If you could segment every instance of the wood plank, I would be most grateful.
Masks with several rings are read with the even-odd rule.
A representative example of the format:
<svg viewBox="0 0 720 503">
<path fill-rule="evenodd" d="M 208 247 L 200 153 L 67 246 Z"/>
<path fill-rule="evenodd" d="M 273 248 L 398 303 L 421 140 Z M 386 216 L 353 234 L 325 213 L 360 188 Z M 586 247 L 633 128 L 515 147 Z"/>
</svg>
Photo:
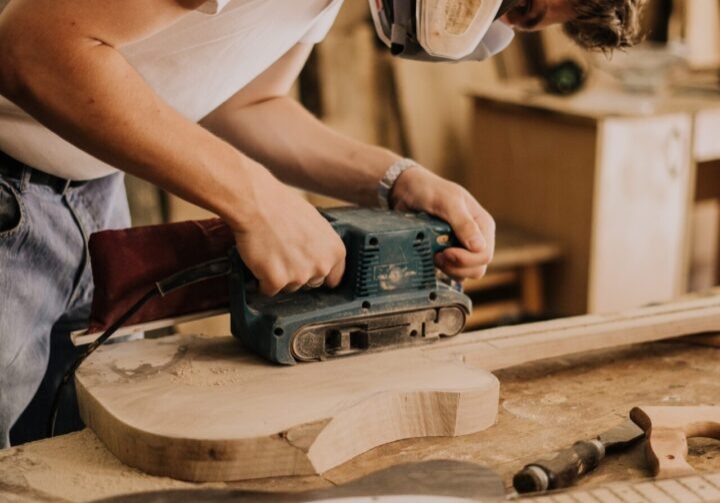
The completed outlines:
<svg viewBox="0 0 720 503">
<path fill-rule="evenodd" d="M 232 338 L 208 338 L 184 336 L 133 342 L 99 349 L 79 370 L 76 379 L 82 417 L 115 455 L 125 462 L 149 472 L 189 480 L 232 480 L 272 476 L 322 473 L 378 445 L 409 437 L 461 435 L 481 431 L 494 423 L 498 402 L 498 381 L 489 371 L 544 358 L 713 330 L 720 328 L 720 296 L 714 295 L 670 304 L 648 307 L 613 315 L 587 316 L 463 334 L 435 345 L 290 367 L 271 366 L 244 352 Z"/>
<path fill-rule="evenodd" d="M 674 302 L 629 310 L 614 314 L 588 315 L 466 333 L 423 350 L 433 358 L 461 360 L 468 364 L 490 370 L 497 370 L 528 362 L 571 354 L 686 335 L 717 331 L 720 326 L 720 298 L 718 289 L 712 289 L 714 293 Z"/>
</svg>

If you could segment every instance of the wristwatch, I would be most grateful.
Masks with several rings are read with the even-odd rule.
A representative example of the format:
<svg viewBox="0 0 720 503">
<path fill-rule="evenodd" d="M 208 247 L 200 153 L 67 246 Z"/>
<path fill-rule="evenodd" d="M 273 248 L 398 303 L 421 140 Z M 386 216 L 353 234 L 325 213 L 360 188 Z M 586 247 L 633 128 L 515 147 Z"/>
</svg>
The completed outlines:
<svg viewBox="0 0 720 503">
<path fill-rule="evenodd" d="M 423 167 L 416 161 L 409 158 L 403 158 L 393 163 L 385 173 L 379 183 L 377 191 L 379 206 L 383 209 L 391 209 L 390 197 L 393 186 L 401 174 L 408 169 L 412 167 Z"/>
</svg>

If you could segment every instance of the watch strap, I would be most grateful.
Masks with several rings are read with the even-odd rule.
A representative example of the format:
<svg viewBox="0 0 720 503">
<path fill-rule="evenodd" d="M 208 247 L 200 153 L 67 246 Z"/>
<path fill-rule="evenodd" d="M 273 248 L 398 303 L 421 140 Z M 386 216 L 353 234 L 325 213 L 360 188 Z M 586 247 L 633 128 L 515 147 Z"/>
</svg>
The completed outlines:
<svg viewBox="0 0 720 503">
<path fill-rule="evenodd" d="M 393 163 L 385 173 L 379 183 L 377 191 L 379 206 L 383 209 L 391 209 L 390 197 L 394 184 L 403 172 L 412 167 L 423 167 L 416 161 L 409 158 L 403 158 Z"/>
</svg>

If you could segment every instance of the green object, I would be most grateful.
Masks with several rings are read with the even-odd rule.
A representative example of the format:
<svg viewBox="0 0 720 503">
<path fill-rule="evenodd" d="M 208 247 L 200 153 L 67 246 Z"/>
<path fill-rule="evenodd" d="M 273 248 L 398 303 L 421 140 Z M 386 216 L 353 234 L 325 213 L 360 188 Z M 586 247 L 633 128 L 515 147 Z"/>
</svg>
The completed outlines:
<svg viewBox="0 0 720 503">
<path fill-rule="evenodd" d="M 560 95 L 568 95 L 576 93 L 583 87 L 586 77 L 585 72 L 579 64 L 571 59 L 567 59 L 548 68 L 544 73 L 545 90 L 549 93 Z"/>
<path fill-rule="evenodd" d="M 438 280 L 433 259 L 436 253 L 458 244 L 448 224 L 428 215 L 359 208 L 337 208 L 320 211 L 343 240 L 347 250 L 346 269 L 342 282 L 336 289 L 319 288 L 280 295 L 270 298 L 251 293 L 248 286 L 253 279 L 236 252 L 231 252 L 230 296 L 232 333 L 250 350 L 271 361 L 284 364 L 333 358 L 363 352 L 428 343 L 461 332 L 471 308 L 470 299 L 450 283 Z"/>
</svg>

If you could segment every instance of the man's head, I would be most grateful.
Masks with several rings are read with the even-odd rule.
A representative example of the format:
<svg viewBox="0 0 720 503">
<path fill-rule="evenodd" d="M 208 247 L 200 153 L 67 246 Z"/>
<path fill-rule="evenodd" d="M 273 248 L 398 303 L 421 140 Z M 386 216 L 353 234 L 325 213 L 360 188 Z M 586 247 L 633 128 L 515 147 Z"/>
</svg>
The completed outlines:
<svg viewBox="0 0 720 503">
<path fill-rule="evenodd" d="M 520 0 L 511 10 L 502 16 L 503 21 L 519 30 L 538 30 L 553 24 L 562 23 L 566 33 L 582 47 L 589 49 L 609 50 L 631 46 L 639 40 L 640 36 L 639 14 L 646 0 Z"/>
</svg>

